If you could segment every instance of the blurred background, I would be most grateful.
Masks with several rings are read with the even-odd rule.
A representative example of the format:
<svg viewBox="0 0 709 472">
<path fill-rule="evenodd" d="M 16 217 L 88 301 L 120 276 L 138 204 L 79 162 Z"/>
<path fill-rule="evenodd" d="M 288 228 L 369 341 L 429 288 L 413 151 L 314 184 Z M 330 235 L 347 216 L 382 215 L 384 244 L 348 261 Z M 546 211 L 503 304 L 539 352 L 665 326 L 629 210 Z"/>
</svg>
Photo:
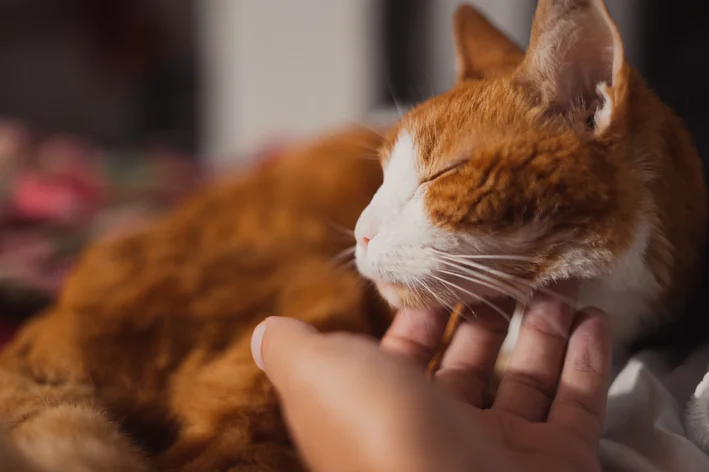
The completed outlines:
<svg viewBox="0 0 709 472">
<path fill-rule="evenodd" d="M 451 86 L 455 74 L 450 20 L 459 0 L 0 0 L 0 317 L 16 320 L 35 312 L 51 300 L 79 250 L 94 238 L 135 227 L 170 209 L 204 179 L 272 157 L 281 142 L 310 136 L 347 123 L 391 119 L 405 108 Z M 627 55 L 658 93 L 688 121 L 703 155 L 709 155 L 705 134 L 708 105 L 706 52 L 709 44 L 701 2 L 668 2 L 664 0 L 605 0 L 625 39 Z M 526 48 L 536 0 L 471 0 L 499 27 Z"/>
</svg>

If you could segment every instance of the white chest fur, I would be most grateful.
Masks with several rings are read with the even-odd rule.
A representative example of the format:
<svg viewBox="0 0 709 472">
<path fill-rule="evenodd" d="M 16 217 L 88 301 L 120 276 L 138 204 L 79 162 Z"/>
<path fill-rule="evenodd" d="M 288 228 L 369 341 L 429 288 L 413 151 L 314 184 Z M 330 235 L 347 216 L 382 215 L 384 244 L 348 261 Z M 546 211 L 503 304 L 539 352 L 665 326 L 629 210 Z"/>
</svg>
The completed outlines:
<svg viewBox="0 0 709 472">
<path fill-rule="evenodd" d="M 650 225 L 643 223 L 638 229 L 633 245 L 620 259 L 610 274 L 599 278 L 582 283 L 579 299 L 579 307 L 594 306 L 603 310 L 611 316 L 614 345 L 620 347 L 626 345 L 657 322 L 659 316 L 657 303 L 661 288 L 646 262 L 645 256 L 650 233 Z"/>
<path fill-rule="evenodd" d="M 594 306 L 603 310 L 611 317 L 613 336 L 614 364 L 614 376 L 618 368 L 623 365 L 628 345 L 647 329 L 651 329 L 657 322 L 659 315 L 657 301 L 660 294 L 660 286 L 645 261 L 645 255 L 650 233 L 648 225 L 641 225 L 632 246 L 618 262 L 612 271 L 605 276 L 586 281 L 581 284 L 578 302 L 578 308 Z M 519 308 L 510 326 L 510 332 L 502 349 L 503 359 L 507 359 L 517 340 L 522 313 Z"/>
</svg>

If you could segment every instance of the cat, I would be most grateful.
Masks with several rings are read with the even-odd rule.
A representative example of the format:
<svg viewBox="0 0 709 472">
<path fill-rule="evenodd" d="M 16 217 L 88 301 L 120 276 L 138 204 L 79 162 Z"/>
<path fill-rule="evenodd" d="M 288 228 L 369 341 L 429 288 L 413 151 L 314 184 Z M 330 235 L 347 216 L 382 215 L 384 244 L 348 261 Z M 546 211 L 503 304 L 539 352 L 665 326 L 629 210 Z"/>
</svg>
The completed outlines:
<svg viewBox="0 0 709 472">
<path fill-rule="evenodd" d="M 614 348 L 621 353 L 638 340 L 670 324 L 682 311 L 700 276 L 707 218 L 707 196 L 700 159 L 681 120 L 656 97 L 626 60 L 620 35 L 602 0 L 541 0 L 536 9 L 529 48 L 525 53 L 470 5 L 458 7 L 454 24 L 458 71 L 454 88 L 413 108 L 388 132 L 382 149 L 383 183 L 358 220 L 355 231 L 357 240 L 356 259 L 361 274 L 375 283 L 383 297 L 394 307 L 430 307 L 490 304 L 502 296 L 513 296 L 522 303 L 550 282 L 574 278 L 582 279 L 578 306 L 597 306 L 611 315 Z"/>
<path fill-rule="evenodd" d="M 420 104 L 380 135 L 366 130 L 346 131 L 290 151 L 286 159 L 250 175 L 205 189 L 173 214 L 140 233 L 95 245 L 86 252 L 54 306 L 24 327 L 15 341 L 0 354 L 0 372 L 16 380 L 0 383 L 1 415 L 10 443 L 28 457 L 50 453 L 39 465 L 51 463 L 56 452 L 44 449 L 48 431 L 60 431 L 57 439 L 83 433 L 87 417 L 93 418 L 94 443 L 111 449 L 102 465 L 93 469 L 80 440 L 58 452 L 88 470 L 125 470 L 138 459 L 147 471 L 299 471 L 304 469 L 282 423 L 271 386 L 252 361 L 248 347 L 252 328 L 267 315 L 297 316 L 324 330 L 344 329 L 380 337 L 396 307 L 468 303 L 494 302 L 499 289 L 524 296 L 553 280 L 574 277 L 585 279 L 581 300 L 610 311 L 617 342 L 624 343 L 669 321 L 696 281 L 704 238 L 706 192 L 698 159 L 681 121 L 656 98 L 625 60 L 618 32 L 601 1 L 541 0 L 535 16 L 530 47 L 525 53 L 470 6 L 461 6 L 453 17 L 459 79 L 450 91 Z M 333 258 L 353 243 L 335 227 L 354 228 L 356 271 L 333 267 Z M 55 407 L 67 408 L 60 426 L 42 428 L 42 417 Z M 22 443 L 12 434 L 32 419 Z M 369 158 L 371 148 L 379 148 L 381 164 Z M 30 397 L 17 398 L 18 387 L 31 391 Z M 441 269 L 473 279 L 449 278 Z M 21 405 L 28 414 L 13 416 Z M 435 290 L 416 289 L 417 282 Z M 380 298 L 366 281 L 376 284 Z"/>
<path fill-rule="evenodd" d="M 270 384 L 252 361 L 249 347 L 251 330 L 268 315 L 297 316 L 324 330 L 346 330 L 381 336 L 393 312 L 347 262 L 355 221 L 381 182 L 381 169 L 373 152 L 382 142 L 378 131 L 356 126 L 289 147 L 279 160 L 234 179 L 210 184 L 164 219 L 137 233 L 97 243 L 85 253 L 67 281 L 55 305 L 22 328 L 16 339 L 0 355 L 0 438 L 4 427 L 8 444 L 13 445 L 44 472 L 87 471 L 300 471 L 302 467 L 282 424 Z"/>
</svg>

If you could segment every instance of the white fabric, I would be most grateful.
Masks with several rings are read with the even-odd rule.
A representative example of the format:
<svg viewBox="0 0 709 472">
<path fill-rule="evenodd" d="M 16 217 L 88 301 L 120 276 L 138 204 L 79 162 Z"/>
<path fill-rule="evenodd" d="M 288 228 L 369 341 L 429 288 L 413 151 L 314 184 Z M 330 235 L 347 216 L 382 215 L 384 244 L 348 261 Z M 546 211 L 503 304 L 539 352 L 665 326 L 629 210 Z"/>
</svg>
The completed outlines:
<svg viewBox="0 0 709 472">
<path fill-rule="evenodd" d="M 709 431 L 709 424 L 701 419 L 693 422 L 709 405 L 709 389 L 703 389 L 704 398 L 692 399 L 695 391 L 709 369 L 709 346 L 697 351 L 681 365 L 674 367 L 668 364 L 666 355 L 662 352 L 648 351 L 635 356 L 627 362 L 614 379 L 609 392 L 608 411 L 604 436 L 600 445 L 601 461 L 605 472 L 709 472 L 709 456 L 689 439 L 685 419 L 689 417 L 693 439 Z"/>
</svg>

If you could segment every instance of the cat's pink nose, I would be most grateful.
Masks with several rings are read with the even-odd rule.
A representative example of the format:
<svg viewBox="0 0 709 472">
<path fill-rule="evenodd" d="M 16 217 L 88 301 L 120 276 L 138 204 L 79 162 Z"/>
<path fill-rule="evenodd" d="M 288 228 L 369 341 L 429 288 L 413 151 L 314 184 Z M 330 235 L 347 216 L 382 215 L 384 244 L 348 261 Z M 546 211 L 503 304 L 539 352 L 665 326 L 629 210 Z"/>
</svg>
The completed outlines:
<svg viewBox="0 0 709 472">
<path fill-rule="evenodd" d="M 363 249 L 367 249 L 368 246 L 370 242 L 376 235 L 376 233 L 367 233 L 366 235 L 362 235 L 359 239 L 359 243 Z"/>
<path fill-rule="evenodd" d="M 374 239 L 377 234 L 379 229 L 379 225 L 376 219 L 371 216 L 371 210 L 365 208 L 365 210 L 357 222 L 354 229 L 354 234 L 356 242 L 359 248 L 363 250 L 367 249 L 370 242 Z"/>
</svg>

